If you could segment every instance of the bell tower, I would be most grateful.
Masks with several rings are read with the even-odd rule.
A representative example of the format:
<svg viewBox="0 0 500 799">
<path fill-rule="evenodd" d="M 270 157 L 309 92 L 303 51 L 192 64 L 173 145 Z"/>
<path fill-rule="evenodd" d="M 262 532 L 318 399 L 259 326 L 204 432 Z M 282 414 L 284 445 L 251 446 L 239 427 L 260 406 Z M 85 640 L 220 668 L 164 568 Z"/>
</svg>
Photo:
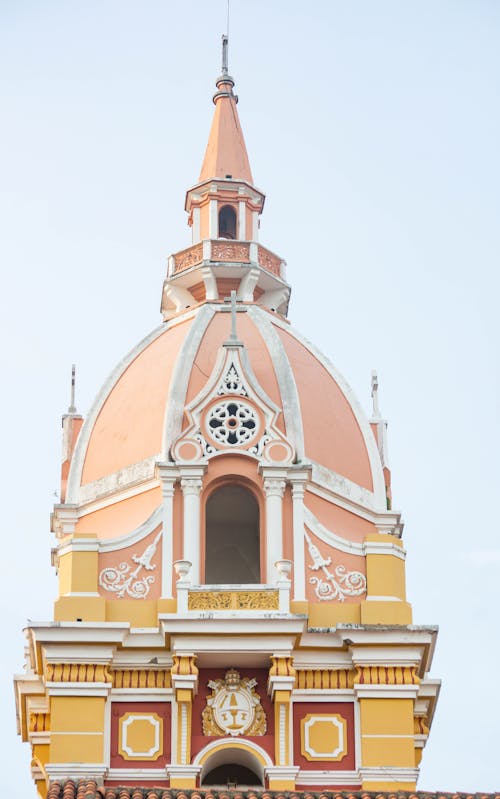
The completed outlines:
<svg viewBox="0 0 500 799">
<path fill-rule="evenodd" d="M 26 670 L 15 678 L 19 732 L 32 748 L 32 773 L 40 799 L 189 799 L 299 799 L 326 794 L 389 797 L 400 791 L 414 791 L 439 692 L 439 682 L 429 676 L 437 634 L 436 626 L 415 625 L 406 592 L 403 523 L 391 496 L 386 423 L 380 411 L 378 378 L 372 375 L 373 414 L 369 419 L 346 381 L 325 356 L 293 328 L 287 318 L 290 290 L 283 260 L 259 244 L 257 227 L 265 196 L 255 187 L 239 120 L 233 80 L 228 73 L 227 37 L 223 37 L 222 73 L 216 82 L 215 111 L 199 181 L 185 196 L 192 245 L 170 256 L 162 294 L 162 323 L 118 363 L 84 418 L 76 413 L 74 394 L 63 424 L 61 498 L 52 515 L 53 563 L 59 577 L 53 620 L 27 624 Z"/>
<path fill-rule="evenodd" d="M 259 218 L 264 206 L 265 196 L 254 184 L 248 156 L 237 110 L 238 97 L 233 93 L 234 79 L 228 74 L 228 37 L 222 36 L 222 71 L 216 82 L 217 90 L 213 97 L 215 111 L 198 183 L 187 191 L 185 207 L 192 232 L 192 246 L 169 257 L 167 277 L 164 284 L 161 308 L 164 319 L 169 319 L 181 310 L 205 302 L 218 302 L 235 289 L 239 300 L 253 302 L 286 315 L 290 294 L 290 287 L 286 281 L 285 261 L 259 243 Z"/>
</svg>

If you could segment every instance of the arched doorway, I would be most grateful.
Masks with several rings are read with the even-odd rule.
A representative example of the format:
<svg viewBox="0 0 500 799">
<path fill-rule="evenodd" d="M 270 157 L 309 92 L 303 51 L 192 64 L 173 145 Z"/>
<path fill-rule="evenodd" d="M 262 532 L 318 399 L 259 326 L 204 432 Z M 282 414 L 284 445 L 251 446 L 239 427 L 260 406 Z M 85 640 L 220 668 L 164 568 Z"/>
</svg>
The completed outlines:
<svg viewBox="0 0 500 799">
<path fill-rule="evenodd" d="M 226 787 L 249 786 L 261 787 L 262 783 L 257 774 L 249 768 L 238 763 L 228 763 L 217 767 L 208 772 L 201 786 L 222 786 Z"/>
<path fill-rule="evenodd" d="M 260 555 L 260 524 L 258 503 L 252 492 L 240 485 L 231 484 L 223 486 L 212 493 L 206 504 L 205 571 L 205 584 L 248 584 L 261 582 Z"/>
<path fill-rule="evenodd" d="M 217 742 L 213 742 L 200 752 L 194 762 L 201 765 L 200 781 L 201 787 L 247 787 L 260 788 L 264 787 L 265 768 L 272 765 L 270 758 L 261 748 L 248 742 L 234 743 L 226 740 L 222 746 Z"/>
</svg>

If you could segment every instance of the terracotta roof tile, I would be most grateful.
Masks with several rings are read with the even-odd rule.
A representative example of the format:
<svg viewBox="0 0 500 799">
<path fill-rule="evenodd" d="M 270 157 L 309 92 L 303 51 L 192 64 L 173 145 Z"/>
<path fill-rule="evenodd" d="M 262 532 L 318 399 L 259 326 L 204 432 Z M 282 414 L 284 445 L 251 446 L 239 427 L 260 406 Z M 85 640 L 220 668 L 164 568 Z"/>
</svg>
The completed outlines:
<svg viewBox="0 0 500 799">
<path fill-rule="evenodd" d="M 52 782 L 45 799 L 500 799 L 500 792 L 493 793 L 423 792 L 388 792 L 344 791 L 320 791 L 316 792 L 306 791 L 277 792 L 265 790 L 259 791 L 251 789 L 245 791 L 231 790 L 180 790 L 160 788 L 140 787 L 98 787 L 94 780 L 67 781 L 63 783 Z"/>
</svg>

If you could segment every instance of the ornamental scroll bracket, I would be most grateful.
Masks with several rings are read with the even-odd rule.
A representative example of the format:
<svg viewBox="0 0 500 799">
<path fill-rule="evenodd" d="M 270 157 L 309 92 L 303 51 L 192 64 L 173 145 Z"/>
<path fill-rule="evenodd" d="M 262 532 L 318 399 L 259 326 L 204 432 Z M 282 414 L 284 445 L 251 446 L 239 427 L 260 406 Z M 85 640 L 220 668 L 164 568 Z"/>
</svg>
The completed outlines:
<svg viewBox="0 0 500 799">
<path fill-rule="evenodd" d="M 321 573 L 310 578 L 309 582 L 315 586 L 314 591 L 319 600 L 324 601 L 336 600 L 343 602 L 346 597 L 353 597 L 365 594 L 367 585 L 365 575 L 358 571 L 349 571 L 341 564 L 334 566 L 330 557 L 324 558 L 304 528 L 304 533 L 312 563 L 308 567 L 313 571 Z"/>
<path fill-rule="evenodd" d="M 156 570 L 156 565 L 152 561 L 162 534 L 161 530 L 156 536 L 152 543 L 147 546 L 142 555 L 133 555 L 132 560 L 136 565 L 134 569 L 130 563 L 123 562 L 116 566 L 109 566 L 102 569 L 99 575 L 99 585 L 105 590 L 116 594 L 117 598 L 128 596 L 134 599 L 145 599 L 149 593 L 151 585 L 155 583 L 155 577 L 151 575 L 140 576 L 143 568 L 146 572 Z"/>
<path fill-rule="evenodd" d="M 267 396 L 253 374 L 245 349 L 239 342 L 233 346 L 230 339 L 220 348 L 214 369 L 205 386 L 199 394 L 186 408 L 189 425 L 175 441 L 172 447 L 172 458 L 179 463 L 194 463 L 206 460 L 223 452 L 238 452 L 258 458 L 262 462 L 279 465 L 288 465 L 294 462 L 295 454 L 294 447 L 277 427 L 276 423 L 281 410 Z"/>
</svg>

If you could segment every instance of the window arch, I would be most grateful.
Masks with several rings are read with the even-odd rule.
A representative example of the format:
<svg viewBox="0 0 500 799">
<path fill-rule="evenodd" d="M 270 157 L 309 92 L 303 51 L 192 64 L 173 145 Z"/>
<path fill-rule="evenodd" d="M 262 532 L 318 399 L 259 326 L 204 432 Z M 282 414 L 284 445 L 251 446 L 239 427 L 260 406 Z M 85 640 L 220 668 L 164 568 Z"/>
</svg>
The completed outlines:
<svg viewBox="0 0 500 799">
<path fill-rule="evenodd" d="M 205 584 L 245 584 L 261 582 L 260 553 L 260 516 L 258 501 L 250 490 L 239 484 L 226 484 L 214 491 L 206 502 L 205 568 Z"/>
<path fill-rule="evenodd" d="M 237 221 L 236 212 L 233 207 L 229 205 L 224 205 L 220 210 L 218 220 L 219 221 L 218 228 L 218 237 L 228 239 L 236 239 L 236 225 Z"/>
</svg>

